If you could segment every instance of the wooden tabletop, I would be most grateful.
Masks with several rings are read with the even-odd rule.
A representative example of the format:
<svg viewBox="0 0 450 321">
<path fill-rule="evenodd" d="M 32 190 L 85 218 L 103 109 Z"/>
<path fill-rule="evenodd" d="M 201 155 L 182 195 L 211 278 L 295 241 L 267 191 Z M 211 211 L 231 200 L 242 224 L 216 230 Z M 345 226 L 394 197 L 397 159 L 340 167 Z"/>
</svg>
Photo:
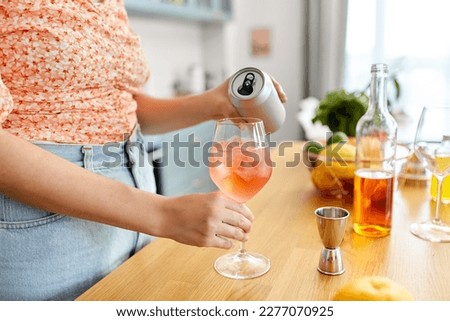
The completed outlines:
<svg viewBox="0 0 450 321">
<path fill-rule="evenodd" d="M 270 271 L 261 277 L 249 280 L 233 280 L 220 276 L 213 268 L 214 259 L 227 252 L 225 250 L 187 246 L 165 239 L 157 239 L 79 297 L 78 300 L 192 300 L 268 300 L 272 301 L 287 300 L 301 301 L 312 300 L 329 300 L 337 289 L 345 283 L 360 276 L 379 275 L 388 277 L 405 286 L 417 300 L 450 300 L 450 274 L 448 270 L 450 262 L 450 243 L 431 243 L 418 239 L 409 232 L 410 223 L 425 220 L 431 213 L 434 205 L 430 200 L 428 187 L 399 186 L 394 197 L 393 227 L 390 236 L 382 238 L 369 238 L 357 235 L 352 230 L 351 218 L 348 223 L 341 249 L 346 272 L 339 276 L 327 276 L 316 271 L 322 245 L 315 222 L 314 209 L 323 206 L 341 206 L 352 212 L 352 199 L 332 199 L 322 197 L 311 183 L 308 169 L 299 161 L 302 143 L 296 143 L 283 149 L 277 148 L 272 158 L 276 165 L 271 179 L 264 189 L 248 203 L 256 217 L 247 246 L 247 250 L 258 252 L 270 258 L 272 266 Z M 450 215 L 450 205 L 443 210 Z"/>
</svg>

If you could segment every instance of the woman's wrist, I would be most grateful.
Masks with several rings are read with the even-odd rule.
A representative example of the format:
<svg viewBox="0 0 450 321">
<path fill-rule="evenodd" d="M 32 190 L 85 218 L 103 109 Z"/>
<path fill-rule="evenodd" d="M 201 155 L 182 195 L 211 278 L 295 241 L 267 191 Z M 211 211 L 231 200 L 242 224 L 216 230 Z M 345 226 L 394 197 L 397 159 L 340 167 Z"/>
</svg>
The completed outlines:
<svg viewBox="0 0 450 321">
<path fill-rule="evenodd" d="M 228 95 L 228 79 L 220 85 L 204 93 L 206 105 L 205 111 L 208 113 L 207 117 L 211 120 L 217 120 L 223 118 L 230 117 L 234 117 L 238 116 L 237 110 L 235 108 L 231 103 L 230 99 Z"/>
</svg>

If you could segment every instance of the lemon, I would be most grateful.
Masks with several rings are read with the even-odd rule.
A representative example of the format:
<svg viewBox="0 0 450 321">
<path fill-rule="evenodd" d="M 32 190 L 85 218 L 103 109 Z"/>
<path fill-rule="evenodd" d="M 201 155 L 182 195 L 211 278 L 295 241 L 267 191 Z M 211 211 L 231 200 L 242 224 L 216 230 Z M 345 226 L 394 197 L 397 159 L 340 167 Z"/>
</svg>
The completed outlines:
<svg viewBox="0 0 450 321">
<path fill-rule="evenodd" d="M 330 169 L 326 167 L 324 163 L 322 163 L 316 167 L 312 170 L 311 177 L 313 183 L 319 190 L 324 191 L 337 189 L 341 187 L 339 180 L 336 176 Z"/>
<path fill-rule="evenodd" d="M 332 299 L 335 301 L 410 301 L 415 300 L 411 294 L 405 287 L 386 277 L 378 276 L 365 276 L 357 279 L 346 284 L 335 293 Z"/>
<path fill-rule="evenodd" d="M 356 147 L 347 142 L 345 143 L 341 142 L 339 143 L 334 143 L 328 146 L 319 153 L 323 160 L 323 164 L 330 168 L 330 169 L 338 179 L 351 179 L 354 177 L 355 165 Z"/>
<path fill-rule="evenodd" d="M 351 144 L 347 142 L 341 142 L 337 143 L 334 143 L 328 146 L 320 152 L 320 155 L 329 159 L 342 160 L 354 161 L 356 154 L 356 147 Z"/>
</svg>

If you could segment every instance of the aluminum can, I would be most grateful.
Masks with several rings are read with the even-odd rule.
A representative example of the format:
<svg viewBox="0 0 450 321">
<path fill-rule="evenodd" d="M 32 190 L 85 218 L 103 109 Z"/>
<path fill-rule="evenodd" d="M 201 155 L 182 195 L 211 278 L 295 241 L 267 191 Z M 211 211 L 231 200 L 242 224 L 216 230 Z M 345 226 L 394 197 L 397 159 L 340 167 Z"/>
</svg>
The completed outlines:
<svg viewBox="0 0 450 321">
<path fill-rule="evenodd" d="M 262 120 L 267 133 L 272 133 L 279 129 L 284 122 L 286 116 L 286 112 L 284 107 L 273 84 L 272 80 L 268 74 L 254 67 L 247 67 L 236 72 L 231 78 L 229 82 L 228 94 L 233 105 L 241 116 L 258 118 Z"/>
</svg>

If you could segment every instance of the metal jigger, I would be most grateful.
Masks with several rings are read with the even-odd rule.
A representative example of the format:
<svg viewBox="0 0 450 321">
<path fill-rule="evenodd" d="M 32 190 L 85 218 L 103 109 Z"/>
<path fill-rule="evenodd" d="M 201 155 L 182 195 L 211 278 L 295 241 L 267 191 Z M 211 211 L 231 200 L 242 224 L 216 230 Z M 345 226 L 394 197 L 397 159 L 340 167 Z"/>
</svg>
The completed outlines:
<svg viewBox="0 0 450 321">
<path fill-rule="evenodd" d="M 323 207 L 316 209 L 315 213 L 317 225 L 322 242 L 324 246 L 321 252 L 318 269 L 319 272 L 328 275 L 339 275 L 345 272 L 339 246 L 342 242 L 344 236 L 347 219 L 349 215 L 348 211 L 342 208 L 336 207 Z"/>
</svg>

